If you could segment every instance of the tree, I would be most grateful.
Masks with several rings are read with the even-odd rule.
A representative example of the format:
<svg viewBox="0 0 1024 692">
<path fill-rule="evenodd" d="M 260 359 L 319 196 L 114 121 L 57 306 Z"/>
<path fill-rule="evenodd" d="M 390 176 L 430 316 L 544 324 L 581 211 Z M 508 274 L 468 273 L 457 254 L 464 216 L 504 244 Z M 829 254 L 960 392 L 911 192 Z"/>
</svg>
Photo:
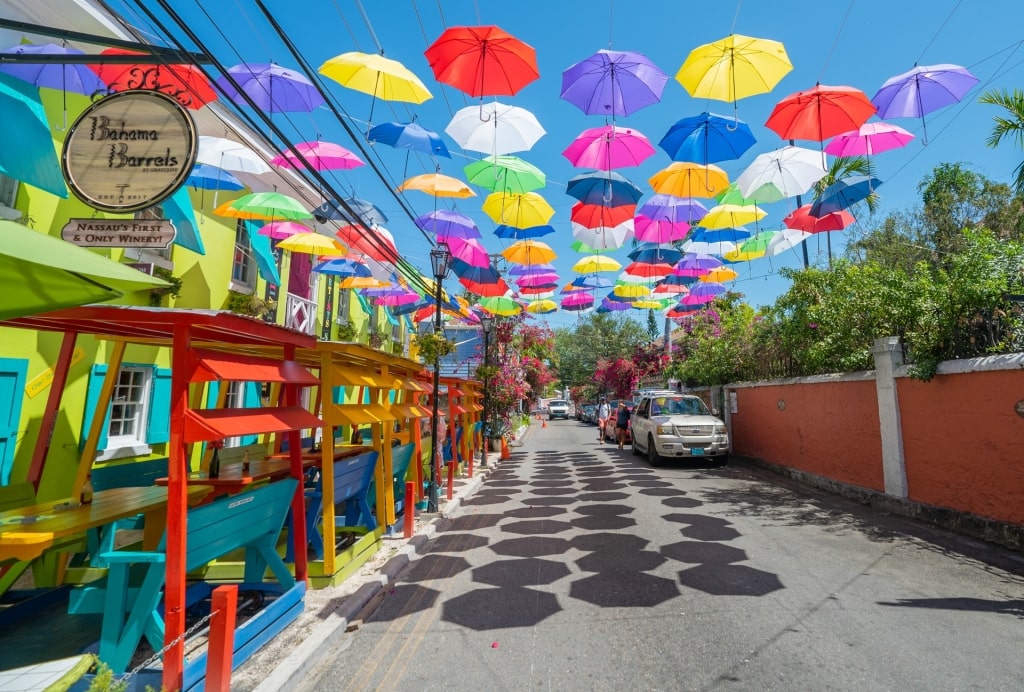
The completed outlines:
<svg viewBox="0 0 1024 692">
<path fill-rule="evenodd" d="M 659 326 L 653 309 L 649 309 L 647 313 L 647 324 L 646 329 L 649 342 L 653 342 L 658 339 L 661 330 Z"/>
<path fill-rule="evenodd" d="M 628 317 L 597 313 L 593 313 L 585 317 L 575 328 L 562 328 L 555 331 L 554 366 L 562 383 L 569 388 L 593 383 L 598 361 L 611 360 L 631 354 L 635 346 L 648 342 L 646 332 L 636 321 Z"/>
<path fill-rule="evenodd" d="M 982 95 L 978 101 L 983 104 L 994 105 L 1004 108 L 1005 114 L 994 117 L 995 123 L 986 141 L 987 146 L 994 148 L 998 147 L 1004 139 L 1011 139 L 1018 149 L 1024 149 L 1024 91 L 1015 88 L 1012 93 L 1008 91 L 991 90 Z M 1024 194 L 1024 160 L 1017 165 L 1014 172 L 1015 176 L 1014 189 L 1019 194 Z"/>
</svg>

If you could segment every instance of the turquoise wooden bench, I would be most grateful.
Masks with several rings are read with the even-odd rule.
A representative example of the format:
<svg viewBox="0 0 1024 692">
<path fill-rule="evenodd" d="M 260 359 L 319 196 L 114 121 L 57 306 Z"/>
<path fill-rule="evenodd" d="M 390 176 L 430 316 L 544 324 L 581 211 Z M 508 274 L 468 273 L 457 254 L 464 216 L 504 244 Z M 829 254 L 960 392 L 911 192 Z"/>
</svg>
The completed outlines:
<svg viewBox="0 0 1024 692">
<path fill-rule="evenodd" d="M 335 461 L 333 469 L 334 479 L 334 501 L 336 506 L 345 503 L 344 515 L 335 517 L 335 527 L 356 528 L 371 531 L 376 528 L 376 521 L 367 500 L 379 454 L 375 449 L 352 457 Z M 306 521 L 308 543 L 320 560 L 324 558 L 324 544 L 320 526 L 324 508 L 321 476 L 317 482 L 318 486 L 307 490 Z M 288 560 L 292 557 L 289 551 Z"/>
<path fill-rule="evenodd" d="M 95 491 L 126 487 L 146 487 L 153 486 L 157 479 L 168 477 L 168 459 L 164 457 L 141 461 L 137 461 L 92 468 L 91 478 Z M 92 530 L 87 533 L 90 567 L 106 567 L 99 555 L 113 550 L 117 530 L 142 530 L 144 526 L 144 517 L 140 514 L 135 517 L 119 521 L 104 531 Z M 72 566 L 81 566 L 82 560 L 77 558 Z"/>
<path fill-rule="evenodd" d="M 396 515 L 401 515 L 404 509 L 405 491 L 405 479 L 409 469 L 415 448 L 414 443 L 409 443 L 392 448 L 392 473 L 393 493 L 395 500 L 395 509 Z M 372 480 L 367 493 L 368 502 L 373 510 L 376 496 L 375 480 Z"/>
<path fill-rule="evenodd" d="M 245 550 L 244 589 L 262 587 L 264 575 L 269 567 L 283 594 L 235 632 L 235 665 L 245 660 L 247 646 L 258 636 L 265 642 L 267 621 L 278 621 L 284 612 L 293 612 L 297 600 L 300 611 L 305 584 L 297 583 L 275 548 L 298 482 L 289 478 L 242 494 L 229 496 L 189 510 L 187 520 L 185 570 L 191 571 L 239 549 Z M 116 673 L 124 673 L 143 635 L 157 652 L 163 648 L 164 624 L 160 604 L 165 578 L 166 534 L 155 551 L 111 551 L 100 555 L 109 566 L 107 578 L 73 589 L 68 608 L 70 614 L 103 614 L 98 657 Z M 210 592 L 206 589 L 190 588 L 188 601 L 194 603 Z M 244 631 L 255 620 L 254 631 Z"/>
</svg>

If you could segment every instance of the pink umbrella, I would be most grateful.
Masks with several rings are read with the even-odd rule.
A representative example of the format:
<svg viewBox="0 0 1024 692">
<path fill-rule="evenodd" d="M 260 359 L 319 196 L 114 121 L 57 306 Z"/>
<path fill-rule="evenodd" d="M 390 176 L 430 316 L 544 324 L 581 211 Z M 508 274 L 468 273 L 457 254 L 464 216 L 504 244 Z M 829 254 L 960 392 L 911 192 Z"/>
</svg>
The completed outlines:
<svg viewBox="0 0 1024 692">
<path fill-rule="evenodd" d="M 884 122 L 870 122 L 862 125 L 856 130 L 839 134 L 834 137 L 825 148 L 825 152 L 837 156 L 868 156 L 904 146 L 915 137 L 903 128 Z"/>
<path fill-rule="evenodd" d="M 561 153 L 576 167 L 604 170 L 638 165 L 655 153 L 655 149 L 644 135 L 632 129 L 608 125 L 601 127 L 588 129 L 583 132 Z"/>
<path fill-rule="evenodd" d="M 472 266 L 479 267 L 486 267 L 490 266 L 490 258 L 487 251 L 478 239 L 464 239 L 453 236 L 449 236 L 446 241 L 449 246 L 453 257 L 457 258 Z"/>
<path fill-rule="evenodd" d="M 634 219 L 634 234 L 638 241 L 659 243 L 668 243 L 685 238 L 690 230 L 690 225 L 684 221 L 675 222 L 664 218 L 652 218 L 639 213 Z"/>
<path fill-rule="evenodd" d="M 361 159 L 350 151 L 339 145 L 330 142 L 316 141 L 298 143 L 294 147 L 302 157 L 297 156 L 290 149 L 271 159 L 271 163 L 283 168 L 303 168 L 303 157 L 314 168 L 318 171 L 327 170 L 348 170 L 365 165 Z"/>
<path fill-rule="evenodd" d="M 518 286 L 528 288 L 534 288 L 551 284 L 556 284 L 561 279 L 557 273 L 544 273 L 540 274 L 533 274 L 520 277 L 514 281 Z"/>
<path fill-rule="evenodd" d="M 258 230 L 259 234 L 278 240 L 286 238 L 299 233 L 309 233 L 313 230 L 299 223 L 288 221 L 275 221 L 267 223 Z"/>
<path fill-rule="evenodd" d="M 596 301 L 592 294 L 585 292 L 575 292 L 562 299 L 561 305 L 566 308 L 571 307 L 578 307 L 591 305 Z"/>
</svg>

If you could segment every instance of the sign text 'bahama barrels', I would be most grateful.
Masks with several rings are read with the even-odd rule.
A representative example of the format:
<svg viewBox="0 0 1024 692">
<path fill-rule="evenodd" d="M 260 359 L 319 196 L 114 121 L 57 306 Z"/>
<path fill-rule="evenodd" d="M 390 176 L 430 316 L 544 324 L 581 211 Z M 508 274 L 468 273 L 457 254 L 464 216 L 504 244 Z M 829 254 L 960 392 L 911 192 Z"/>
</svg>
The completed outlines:
<svg viewBox="0 0 1024 692">
<path fill-rule="evenodd" d="M 148 208 L 167 198 L 185 182 L 195 162 L 198 149 L 198 139 L 192 118 L 176 100 L 159 92 L 140 90 L 122 92 L 103 98 L 81 114 L 70 129 L 64 143 L 62 165 L 66 181 L 76 196 L 91 207 L 107 212 L 126 213 Z"/>
</svg>

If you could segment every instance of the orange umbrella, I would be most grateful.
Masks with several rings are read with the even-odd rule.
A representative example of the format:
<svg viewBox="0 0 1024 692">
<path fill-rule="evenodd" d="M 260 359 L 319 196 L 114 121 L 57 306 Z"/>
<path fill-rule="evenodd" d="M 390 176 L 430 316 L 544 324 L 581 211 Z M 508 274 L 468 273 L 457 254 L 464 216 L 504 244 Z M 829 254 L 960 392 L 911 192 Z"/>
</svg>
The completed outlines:
<svg viewBox="0 0 1024 692">
<path fill-rule="evenodd" d="M 437 173 L 417 175 L 406 180 L 397 188 L 399 191 L 416 190 L 438 197 L 466 198 L 475 196 L 474 192 L 469 188 L 467 184 L 453 177 Z"/>
<path fill-rule="evenodd" d="M 729 184 L 728 175 L 720 168 L 711 164 L 704 165 L 687 162 L 674 162 L 651 177 L 649 181 L 656 193 L 669 195 L 682 198 L 693 197 L 699 197 L 710 198 L 725 190 Z"/>
</svg>

